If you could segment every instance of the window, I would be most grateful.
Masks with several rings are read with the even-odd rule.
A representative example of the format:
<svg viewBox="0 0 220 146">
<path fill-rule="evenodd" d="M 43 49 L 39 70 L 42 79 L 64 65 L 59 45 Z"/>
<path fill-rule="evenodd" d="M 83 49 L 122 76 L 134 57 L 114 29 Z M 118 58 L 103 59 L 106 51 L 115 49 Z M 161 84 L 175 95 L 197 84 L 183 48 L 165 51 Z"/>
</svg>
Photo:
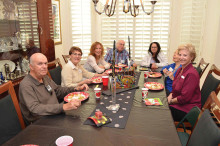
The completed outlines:
<svg viewBox="0 0 220 146">
<path fill-rule="evenodd" d="M 74 46 L 79 46 L 83 51 L 83 56 L 82 60 L 85 60 L 88 54 L 90 49 L 92 36 L 91 31 L 92 27 L 91 23 L 93 23 L 93 26 L 100 26 L 100 34 L 96 34 L 96 36 L 101 36 L 100 42 L 107 48 L 108 47 L 113 48 L 113 41 L 121 39 L 125 40 L 126 44 L 126 48 L 128 51 L 128 36 L 130 37 L 131 43 L 131 56 L 136 62 L 140 61 L 146 54 L 148 49 L 151 42 L 156 41 L 160 43 L 161 47 L 166 55 L 169 41 L 169 34 L 170 12 L 170 0 L 161 0 L 156 3 L 155 10 L 151 15 L 144 14 L 140 5 L 139 10 L 140 14 L 136 17 L 131 16 L 130 12 L 126 14 L 122 11 L 123 5 L 123 0 L 117 1 L 116 11 L 113 16 L 109 17 L 104 14 L 101 15 L 100 19 L 96 18 L 100 16 L 96 13 L 91 16 L 93 9 L 91 9 L 93 2 L 90 0 L 71 0 L 72 30 L 72 38 Z M 151 3 L 148 1 L 144 1 L 145 6 L 145 10 L 148 11 L 151 9 Z M 98 38 L 93 38 L 94 41 L 98 40 Z M 101 10 L 100 6 L 98 10 Z"/>
<path fill-rule="evenodd" d="M 36 3 L 35 2 L 23 1 L 19 1 L 17 5 L 18 6 L 19 16 L 19 23 L 20 27 L 21 39 L 22 48 L 26 48 L 25 45 L 26 47 L 27 40 L 33 40 L 36 46 L 39 47 L 39 43 L 38 26 L 37 9 Z"/>
<path fill-rule="evenodd" d="M 72 25 L 72 45 L 80 47 L 83 51 L 82 61 L 83 60 L 85 60 L 89 53 L 90 48 L 91 44 L 91 11 L 90 4 L 91 4 L 90 0 L 71 0 L 71 7 Z"/>
<path fill-rule="evenodd" d="M 202 48 L 203 29 L 205 20 L 206 6 L 207 0 L 186 0 L 188 1 L 183 1 L 182 17 L 181 26 L 181 36 L 180 41 L 181 39 L 181 44 L 184 43 L 192 43 L 195 47 L 197 54 L 197 56 L 199 56 L 201 48 Z M 197 57 L 195 61 L 197 61 L 198 57 Z"/>
<path fill-rule="evenodd" d="M 123 11 L 123 1 L 118 1 L 118 2 L 114 16 L 110 17 L 103 15 L 101 19 L 102 23 L 101 33 L 102 42 L 105 48 L 108 47 L 113 48 L 113 40 L 118 40 L 122 39 L 126 42 L 125 46 L 128 51 L 128 36 L 130 37 L 131 43 L 131 51 L 132 57 L 136 62 L 140 61 L 144 57 L 148 50 L 149 46 L 151 42 L 156 41 L 160 43 L 161 47 L 165 54 L 167 53 L 168 44 L 169 36 L 169 31 L 170 9 L 170 0 L 161 0 L 156 3 L 155 7 L 155 11 L 150 15 L 145 14 L 139 6 L 139 15 L 135 17 L 131 16 L 130 12 L 126 14 Z M 152 9 L 151 8 L 151 3 L 148 1 L 144 1 L 145 7 L 145 11 Z"/>
</svg>

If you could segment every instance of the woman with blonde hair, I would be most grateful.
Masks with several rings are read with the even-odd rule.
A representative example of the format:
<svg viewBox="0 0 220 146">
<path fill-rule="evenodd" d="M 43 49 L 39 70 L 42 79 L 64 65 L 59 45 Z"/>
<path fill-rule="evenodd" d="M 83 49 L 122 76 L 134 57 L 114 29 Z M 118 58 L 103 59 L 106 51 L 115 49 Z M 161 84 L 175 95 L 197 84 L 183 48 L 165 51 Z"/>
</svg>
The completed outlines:
<svg viewBox="0 0 220 146">
<path fill-rule="evenodd" d="M 99 42 L 94 42 L 91 47 L 90 50 L 90 52 L 86 62 L 84 65 L 84 68 L 90 72 L 97 73 L 101 73 L 105 71 L 105 69 L 109 69 L 110 67 L 110 65 L 105 61 L 103 56 L 104 54 L 104 50 L 103 45 Z"/>
<path fill-rule="evenodd" d="M 200 85 L 200 78 L 198 73 L 194 67 L 193 67 L 192 63 L 196 57 L 195 47 L 191 44 L 187 44 L 183 45 L 178 46 L 178 52 L 180 60 L 180 65 L 181 63 L 182 67 L 178 69 L 173 81 L 172 89 L 173 89 L 169 96 L 168 97 L 168 103 L 170 104 L 170 108 L 174 121 L 179 121 L 195 106 L 201 108 L 201 93 L 199 83 Z"/>
</svg>

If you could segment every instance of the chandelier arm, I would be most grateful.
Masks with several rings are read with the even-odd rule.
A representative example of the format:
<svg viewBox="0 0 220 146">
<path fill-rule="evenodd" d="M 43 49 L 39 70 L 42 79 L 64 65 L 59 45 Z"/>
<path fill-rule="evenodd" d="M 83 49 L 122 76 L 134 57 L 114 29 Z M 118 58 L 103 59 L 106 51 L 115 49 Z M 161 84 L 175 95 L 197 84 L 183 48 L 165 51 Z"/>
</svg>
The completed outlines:
<svg viewBox="0 0 220 146">
<path fill-rule="evenodd" d="M 104 9 L 101 11 L 103 12 L 99 12 L 97 9 L 97 3 L 100 1 L 98 0 L 93 0 L 94 4 L 95 11 L 100 15 L 105 12 L 106 9 L 108 4 L 109 0 L 107 0 L 105 6 L 104 4 Z"/>
<path fill-rule="evenodd" d="M 139 14 L 136 13 L 136 9 L 134 4 L 134 0 L 133 1 L 133 11 L 132 9 L 131 2 L 129 6 L 129 7 L 131 15 L 134 17 L 135 17 Z"/>
<path fill-rule="evenodd" d="M 152 3 L 151 10 L 150 12 L 146 12 L 144 9 L 144 6 L 142 0 L 140 0 L 143 12 L 147 14 L 148 15 L 149 15 L 154 12 L 154 7 L 156 2 L 150 2 Z"/>
<path fill-rule="evenodd" d="M 112 1 L 110 8 L 110 11 L 108 6 L 106 10 L 105 8 L 105 14 L 110 17 L 111 16 L 113 16 L 115 11 L 116 3 L 117 5 L 117 0 L 114 1 L 114 7 L 113 4 L 113 0 Z M 107 11 L 108 11 L 108 12 L 107 13 Z"/>
<path fill-rule="evenodd" d="M 106 8 L 105 6 L 102 12 L 99 12 L 97 9 L 97 4 L 94 4 L 95 10 L 100 16 L 105 10 Z"/>
</svg>

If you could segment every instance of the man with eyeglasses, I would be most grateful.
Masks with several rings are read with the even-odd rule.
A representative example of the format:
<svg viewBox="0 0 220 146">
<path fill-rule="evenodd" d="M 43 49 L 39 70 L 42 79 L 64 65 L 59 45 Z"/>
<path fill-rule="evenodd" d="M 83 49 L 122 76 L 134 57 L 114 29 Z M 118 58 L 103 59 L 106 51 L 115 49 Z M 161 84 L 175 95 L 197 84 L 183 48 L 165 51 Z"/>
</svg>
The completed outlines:
<svg viewBox="0 0 220 146">
<path fill-rule="evenodd" d="M 61 86 L 70 87 L 75 87 L 80 86 L 84 84 L 88 84 L 92 83 L 92 77 L 101 76 L 105 76 L 109 74 L 105 73 L 99 74 L 90 72 L 85 69 L 84 68 L 80 63 L 82 56 L 82 50 L 78 47 L 73 46 L 69 51 L 70 59 L 69 59 L 67 64 L 65 64 L 62 70 L 61 77 L 62 77 L 62 81 Z"/>
<path fill-rule="evenodd" d="M 73 92 L 77 90 L 81 90 L 85 89 L 88 90 L 88 86 L 86 85 L 79 86 L 75 88 L 71 88 L 63 87 L 60 86 L 55 84 L 47 75 L 48 69 L 47 63 L 48 63 L 46 56 L 41 53 L 34 53 L 30 58 L 30 73 L 27 75 L 25 77 L 20 84 L 19 91 L 19 102 L 21 110 L 25 118 L 26 121 L 30 123 L 35 121 L 41 117 L 41 116 L 58 114 L 64 111 L 68 110 L 77 109 L 81 104 L 80 100 L 76 99 L 71 100 L 69 103 L 60 103 L 59 104 L 58 99 L 63 99 L 68 93 Z"/>
<path fill-rule="evenodd" d="M 126 49 L 125 51 L 125 41 L 123 40 L 118 40 L 116 44 L 115 57 L 115 64 L 123 64 L 128 65 L 129 53 L 128 53 Z M 113 56 L 113 49 L 110 49 L 105 56 L 105 61 L 111 64 L 112 64 Z M 131 64 L 132 66 L 136 67 L 137 65 L 137 63 L 136 65 L 132 59 Z"/>
</svg>

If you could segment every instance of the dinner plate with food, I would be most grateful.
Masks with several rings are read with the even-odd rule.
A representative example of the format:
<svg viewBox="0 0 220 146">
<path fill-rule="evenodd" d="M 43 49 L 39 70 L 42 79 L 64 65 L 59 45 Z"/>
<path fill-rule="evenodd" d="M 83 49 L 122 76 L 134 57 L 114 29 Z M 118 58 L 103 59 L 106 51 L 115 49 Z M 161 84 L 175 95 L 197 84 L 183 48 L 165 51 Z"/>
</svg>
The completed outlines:
<svg viewBox="0 0 220 146">
<path fill-rule="evenodd" d="M 164 85 L 160 83 L 156 82 L 146 82 L 144 85 L 144 87 L 149 89 L 150 90 L 162 90 L 164 87 Z"/>
<path fill-rule="evenodd" d="M 112 69 L 107 69 L 109 70 L 104 71 L 109 74 L 112 73 Z M 117 69 L 115 69 L 115 72 L 119 72 L 119 70 Z"/>
<path fill-rule="evenodd" d="M 92 79 L 92 83 L 102 83 L 103 81 L 102 82 L 102 77 L 93 77 Z"/>
<path fill-rule="evenodd" d="M 69 102 L 73 99 L 80 99 L 78 100 L 83 101 L 87 99 L 88 99 L 89 95 L 88 93 L 84 92 L 74 92 L 70 93 L 64 97 L 64 101 Z"/>
<path fill-rule="evenodd" d="M 127 65 L 125 64 L 118 63 L 120 64 L 114 66 L 117 67 L 127 67 Z"/>
<path fill-rule="evenodd" d="M 158 72 L 149 72 L 148 76 L 152 78 L 157 78 L 162 76 L 162 74 Z"/>
</svg>

